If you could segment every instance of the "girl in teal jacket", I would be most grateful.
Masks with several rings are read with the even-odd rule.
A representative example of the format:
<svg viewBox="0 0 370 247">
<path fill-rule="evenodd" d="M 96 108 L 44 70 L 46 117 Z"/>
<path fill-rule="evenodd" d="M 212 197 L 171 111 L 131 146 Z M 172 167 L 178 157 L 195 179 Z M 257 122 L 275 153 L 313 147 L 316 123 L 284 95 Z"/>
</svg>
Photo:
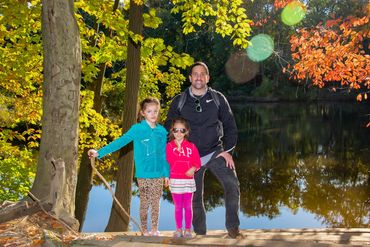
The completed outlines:
<svg viewBox="0 0 370 247">
<path fill-rule="evenodd" d="M 134 150 L 135 172 L 135 177 L 137 178 L 140 197 L 140 215 L 141 227 L 145 236 L 156 236 L 160 235 L 158 228 L 158 224 L 160 204 L 160 199 L 162 195 L 164 181 L 168 185 L 169 169 L 169 165 L 166 159 L 165 153 L 167 137 L 167 131 L 163 126 L 157 123 L 160 107 L 159 99 L 151 98 L 146 98 L 140 104 L 139 116 L 143 119 L 139 123 L 135 124 L 123 135 L 106 146 L 98 150 L 91 149 L 87 152 L 90 158 L 95 157 L 101 158 L 108 154 L 118 150 L 133 141 Z M 148 232 L 148 225 L 147 221 L 149 208 L 151 208 L 151 232 Z"/>
</svg>

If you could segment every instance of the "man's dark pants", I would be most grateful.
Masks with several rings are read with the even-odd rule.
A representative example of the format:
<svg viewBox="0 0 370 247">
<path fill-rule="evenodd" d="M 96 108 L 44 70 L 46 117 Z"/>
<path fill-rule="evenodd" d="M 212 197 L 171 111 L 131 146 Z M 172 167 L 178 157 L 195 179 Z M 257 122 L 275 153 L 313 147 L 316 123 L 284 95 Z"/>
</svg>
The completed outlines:
<svg viewBox="0 0 370 247">
<path fill-rule="evenodd" d="M 235 170 L 229 168 L 226 165 L 225 159 L 223 157 L 213 158 L 217 155 L 213 155 L 215 156 L 204 166 L 203 166 L 195 173 L 196 191 L 193 198 L 193 227 L 196 234 L 202 235 L 206 234 L 206 214 L 204 206 L 203 197 L 203 190 L 205 170 L 209 170 L 213 174 L 223 187 L 224 193 L 224 198 L 226 210 L 226 220 L 225 224 L 227 230 L 234 229 L 238 229 L 240 224 L 238 213 L 239 209 L 240 194 L 239 183 Z"/>
</svg>

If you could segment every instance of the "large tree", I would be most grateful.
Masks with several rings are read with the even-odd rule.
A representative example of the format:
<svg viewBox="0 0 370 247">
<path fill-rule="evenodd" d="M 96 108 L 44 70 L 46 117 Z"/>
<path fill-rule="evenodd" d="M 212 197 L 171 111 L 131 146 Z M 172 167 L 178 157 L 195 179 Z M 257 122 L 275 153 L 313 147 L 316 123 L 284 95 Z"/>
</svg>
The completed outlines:
<svg viewBox="0 0 370 247">
<path fill-rule="evenodd" d="M 61 212 L 68 217 L 74 218 L 74 206 L 77 170 L 78 151 L 77 147 L 78 141 L 78 131 L 80 92 L 81 69 L 81 54 L 79 30 L 74 14 L 74 0 L 44 0 L 42 3 L 42 33 L 44 57 L 43 109 L 42 122 L 42 136 L 36 176 L 32 189 L 32 193 L 41 200 L 49 197 L 51 185 L 52 163 L 53 159 L 62 159 L 65 164 L 65 182 L 62 193 L 58 196 L 56 205 L 58 205 L 57 211 Z"/>
<path fill-rule="evenodd" d="M 125 101 L 123 119 L 123 132 L 127 132 L 131 125 L 136 122 L 137 116 L 137 106 L 140 81 L 141 47 L 140 42 L 135 42 L 130 36 L 128 43 L 127 68 L 126 80 Z M 133 157 L 133 152 L 132 148 L 128 147 L 123 152 L 124 155 L 119 163 L 117 183 L 115 195 L 122 204 L 126 211 L 130 212 L 132 179 L 134 170 Z M 129 23 L 129 30 L 135 35 L 141 35 L 143 28 L 143 5 L 136 4 L 134 0 L 130 0 Z M 119 210 L 119 206 L 115 203 L 113 203 L 112 209 L 109 221 L 105 231 L 128 231 L 129 218 Z"/>
</svg>

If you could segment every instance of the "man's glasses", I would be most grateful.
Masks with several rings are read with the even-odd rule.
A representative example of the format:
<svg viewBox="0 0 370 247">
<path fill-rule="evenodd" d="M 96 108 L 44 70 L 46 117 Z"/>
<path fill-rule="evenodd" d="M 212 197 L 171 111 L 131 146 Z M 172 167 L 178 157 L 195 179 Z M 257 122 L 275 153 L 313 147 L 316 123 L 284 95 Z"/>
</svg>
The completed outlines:
<svg viewBox="0 0 370 247">
<path fill-rule="evenodd" d="M 200 100 L 198 99 L 195 100 L 196 107 L 195 108 L 196 112 L 202 112 L 202 108 L 200 104 Z"/>
<path fill-rule="evenodd" d="M 182 128 L 173 128 L 172 131 L 174 133 L 176 133 L 180 132 L 184 134 L 185 132 L 186 134 L 186 129 Z"/>
</svg>

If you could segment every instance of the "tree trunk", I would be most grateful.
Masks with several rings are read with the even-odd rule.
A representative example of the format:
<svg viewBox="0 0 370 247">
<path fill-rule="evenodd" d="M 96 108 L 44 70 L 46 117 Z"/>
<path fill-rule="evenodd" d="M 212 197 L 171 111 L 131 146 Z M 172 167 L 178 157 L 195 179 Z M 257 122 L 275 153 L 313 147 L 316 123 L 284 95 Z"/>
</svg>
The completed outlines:
<svg viewBox="0 0 370 247">
<path fill-rule="evenodd" d="M 128 45 L 126 82 L 124 111 L 123 116 L 123 134 L 136 122 L 137 116 L 137 105 L 139 88 L 140 72 L 140 63 L 141 65 L 140 56 L 140 44 L 136 44 L 133 40 L 129 39 Z M 119 165 L 116 190 L 115 195 L 127 212 L 130 212 L 132 179 L 134 167 L 132 145 L 131 145 L 123 150 L 124 156 L 119 161 Z M 111 212 L 109 221 L 105 231 L 111 232 L 112 231 L 127 231 L 128 229 L 129 219 L 120 211 L 118 206 L 114 202 Z M 130 0 L 129 21 L 129 30 L 136 34 L 142 34 L 143 24 L 143 6 L 135 4 L 134 0 Z"/>
<path fill-rule="evenodd" d="M 93 179 L 93 173 L 92 168 L 90 164 L 90 160 L 87 154 L 89 148 L 85 148 L 83 151 L 78 172 L 78 177 L 76 190 L 75 207 L 75 215 L 80 224 L 79 231 L 83 230 L 82 229 L 86 214 L 89 198 L 89 194 L 92 187 Z M 98 76 L 94 82 L 95 85 L 94 90 L 94 101 L 93 108 L 96 112 L 101 113 L 102 107 L 102 94 L 101 96 L 103 82 L 104 78 L 104 74 L 106 69 L 106 64 L 100 64 L 99 68 L 100 68 Z M 93 133 L 94 129 L 93 127 L 89 127 L 89 132 Z"/>
<path fill-rule="evenodd" d="M 80 224 L 79 231 L 81 231 L 83 227 L 84 222 L 89 199 L 89 194 L 92 187 L 93 179 L 93 172 L 90 164 L 90 160 L 88 157 L 87 152 L 90 148 L 84 148 L 78 172 L 78 178 L 76 192 L 76 207 L 75 212 L 76 218 Z M 94 99 L 93 108 L 96 112 L 101 113 L 102 109 L 103 102 L 102 89 L 106 68 L 106 64 L 104 63 L 99 65 L 99 72 L 97 77 L 94 81 L 93 85 L 94 95 Z M 118 9 L 119 0 L 115 0 L 113 7 L 113 13 Z M 94 130 L 91 126 L 88 130 L 91 134 Z M 112 36 L 112 29 L 109 34 Z"/>
<path fill-rule="evenodd" d="M 87 207 L 89 199 L 89 194 L 92 187 L 93 181 L 93 172 L 90 164 L 90 160 L 87 154 L 88 148 L 84 148 L 83 152 L 78 173 L 78 178 L 76 187 L 75 210 L 75 216 L 79 223 L 79 231 L 83 230 L 82 229 L 86 214 Z"/>
<path fill-rule="evenodd" d="M 31 190 L 34 195 L 41 200 L 48 198 L 51 188 L 51 168 L 50 164 L 53 159 L 62 159 L 65 164 L 65 182 L 62 195 L 57 198 L 59 207 L 55 210 L 63 212 L 68 217 L 74 218 L 75 194 L 77 175 L 77 163 L 78 155 L 77 151 L 78 141 L 78 133 L 80 90 L 81 68 L 81 54 L 79 30 L 77 24 L 74 14 L 74 0 L 43 0 L 42 5 L 42 33 L 44 57 L 43 111 L 42 120 L 42 136 L 36 176 L 35 181 Z"/>
</svg>

